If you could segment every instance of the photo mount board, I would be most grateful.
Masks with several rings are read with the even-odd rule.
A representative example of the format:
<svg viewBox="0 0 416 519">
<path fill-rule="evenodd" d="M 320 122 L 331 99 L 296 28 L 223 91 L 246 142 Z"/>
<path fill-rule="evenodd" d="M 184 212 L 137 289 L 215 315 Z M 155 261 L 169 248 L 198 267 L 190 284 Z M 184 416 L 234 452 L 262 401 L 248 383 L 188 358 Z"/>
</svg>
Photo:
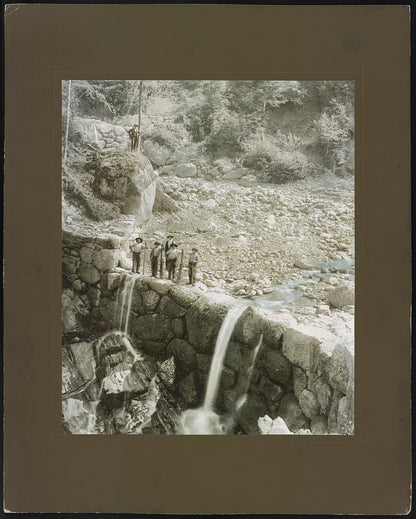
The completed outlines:
<svg viewBox="0 0 416 519">
<path fill-rule="evenodd" d="M 108 5 L 9 5 L 5 8 L 5 288 L 4 333 L 5 389 L 4 404 L 5 414 L 4 509 L 15 512 L 198 513 L 404 514 L 410 507 L 410 225 L 410 197 L 409 10 L 408 6 Z M 354 436 L 118 436 L 70 436 L 61 434 L 61 306 L 61 110 L 60 87 L 61 79 L 310 79 L 356 80 L 356 391 Z"/>
</svg>

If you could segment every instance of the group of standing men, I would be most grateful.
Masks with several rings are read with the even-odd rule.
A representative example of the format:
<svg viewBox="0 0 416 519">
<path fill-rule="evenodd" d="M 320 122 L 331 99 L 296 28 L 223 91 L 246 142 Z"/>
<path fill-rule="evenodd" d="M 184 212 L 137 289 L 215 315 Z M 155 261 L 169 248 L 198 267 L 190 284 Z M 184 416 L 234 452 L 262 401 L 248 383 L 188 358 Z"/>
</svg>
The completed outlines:
<svg viewBox="0 0 416 519">
<path fill-rule="evenodd" d="M 156 241 L 150 252 L 150 257 L 152 276 L 157 277 L 158 271 L 163 278 L 163 260 L 162 256 L 164 251 L 166 269 L 168 273 L 168 279 L 174 281 L 178 256 L 183 257 L 184 250 L 178 250 L 178 245 L 176 244 L 172 235 L 168 235 L 164 246 L 159 242 Z M 139 237 L 131 244 L 130 248 L 133 254 L 133 272 L 139 273 L 141 261 L 141 255 L 146 246 L 141 237 Z M 195 284 L 196 280 L 197 266 L 199 259 L 197 248 L 193 248 L 188 260 L 188 266 L 189 284 Z"/>
</svg>

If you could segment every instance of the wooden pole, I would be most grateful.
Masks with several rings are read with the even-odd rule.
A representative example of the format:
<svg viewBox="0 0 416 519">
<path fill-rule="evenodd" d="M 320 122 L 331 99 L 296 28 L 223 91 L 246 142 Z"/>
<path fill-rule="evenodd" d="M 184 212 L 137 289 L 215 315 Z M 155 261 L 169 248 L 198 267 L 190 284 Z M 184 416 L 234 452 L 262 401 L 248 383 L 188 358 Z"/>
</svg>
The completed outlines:
<svg viewBox="0 0 416 519">
<path fill-rule="evenodd" d="M 63 165 L 67 164 L 66 163 L 68 144 L 69 124 L 70 114 L 70 106 L 71 86 L 71 80 L 69 80 L 68 83 L 68 94 L 67 111 L 66 124 L 65 139 L 64 154 L 63 161 Z"/>
<path fill-rule="evenodd" d="M 180 265 L 178 274 L 177 279 L 178 284 L 181 280 L 182 276 L 183 265 L 184 249 L 182 249 Z"/>
<path fill-rule="evenodd" d="M 144 276 L 145 270 L 145 263 L 146 257 L 145 250 L 143 250 L 143 263 L 142 272 Z"/>
<path fill-rule="evenodd" d="M 164 276 L 164 263 L 163 250 L 163 246 L 160 253 L 160 276 L 163 280 Z"/>
<path fill-rule="evenodd" d="M 138 140 L 138 151 L 140 151 L 141 137 L 141 119 L 142 99 L 142 93 L 143 81 L 140 81 L 139 88 L 139 105 L 138 124 L 138 133 L 139 131 Z"/>
</svg>

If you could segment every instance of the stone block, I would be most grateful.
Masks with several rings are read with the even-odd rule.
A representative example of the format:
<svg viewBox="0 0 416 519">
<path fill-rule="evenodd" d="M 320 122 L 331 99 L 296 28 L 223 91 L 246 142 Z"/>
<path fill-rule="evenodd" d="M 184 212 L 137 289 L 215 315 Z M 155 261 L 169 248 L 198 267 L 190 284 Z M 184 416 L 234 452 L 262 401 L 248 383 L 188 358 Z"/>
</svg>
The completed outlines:
<svg viewBox="0 0 416 519">
<path fill-rule="evenodd" d="M 189 307 L 198 300 L 201 295 L 201 293 L 198 289 L 190 287 L 185 287 L 172 285 L 170 289 L 170 294 L 175 302 L 184 307 Z"/>
<path fill-rule="evenodd" d="M 175 363 L 179 374 L 186 374 L 195 369 L 196 355 L 195 351 L 189 343 L 183 340 L 175 338 L 171 341 L 167 347 L 167 355 L 173 355 L 175 359 Z"/>
<path fill-rule="evenodd" d="M 299 404 L 302 411 L 305 415 L 309 419 L 320 414 L 320 405 L 317 398 L 314 393 L 306 389 L 304 389 L 299 396 Z"/>
<path fill-rule="evenodd" d="M 100 279 L 100 273 L 93 265 L 89 264 L 81 263 L 81 264 L 78 270 L 78 275 L 81 280 L 90 285 L 93 285 L 97 283 Z"/>
<path fill-rule="evenodd" d="M 258 419 L 268 413 L 268 407 L 266 401 L 261 395 L 248 395 L 247 401 L 242 405 L 237 414 L 237 422 L 245 433 L 250 434 L 259 434 L 260 430 L 258 424 Z"/>
<path fill-rule="evenodd" d="M 187 376 L 177 381 L 176 385 L 178 397 L 178 401 L 181 406 L 185 409 L 196 406 L 200 399 L 197 391 L 195 377 L 195 372 L 190 372 Z"/>
<path fill-rule="evenodd" d="M 300 407 L 299 403 L 294 394 L 290 393 L 285 395 L 280 403 L 278 412 L 280 417 L 284 420 L 290 431 L 295 432 L 299 430 L 308 428 L 309 424 L 307 417 L 303 413 Z"/>
<path fill-rule="evenodd" d="M 237 372 L 241 369 L 243 360 L 242 358 L 241 349 L 240 345 L 236 342 L 230 341 L 230 342 L 227 348 L 224 360 L 224 365 L 233 370 Z"/>
<path fill-rule="evenodd" d="M 320 343 L 315 337 L 308 336 L 299 331 L 291 329 L 287 329 L 283 335 L 282 351 L 283 353 L 291 363 L 307 371 L 314 371 L 314 363 L 316 356 L 316 350 Z"/>
<path fill-rule="evenodd" d="M 300 368 L 296 366 L 293 366 L 292 368 L 293 386 L 293 390 L 296 397 L 297 398 L 299 398 L 300 393 L 307 387 L 308 380 L 307 376 L 304 371 Z"/>
<path fill-rule="evenodd" d="M 274 383 L 289 387 L 291 381 L 292 369 L 291 363 L 289 361 L 281 352 L 271 349 L 266 346 L 260 350 L 256 361 L 257 369 L 262 372 Z"/>
<path fill-rule="evenodd" d="M 141 301 L 144 308 L 146 312 L 151 312 L 155 310 L 158 304 L 160 299 L 160 295 L 156 292 L 152 290 L 149 290 L 141 292 Z"/>
<path fill-rule="evenodd" d="M 197 352 L 204 353 L 211 353 L 214 351 L 215 343 L 219 330 L 226 315 L 230 307 L 230 303 L 216 303 L 214 298 L 210 298 L 205 295 L 200 297 L 196 303 L 190 308 L 185 317 L 188 334 L 188 340 L 194 347 Z"/>
<path fill-rule="evenodd" d="M 328 424 L 327 419 L 325 416 L 319 415 L 321 416 L 316 416 L 311 419 L 311 430 L 312 434 L 321 435 L 328 434 Z"/>
<path fill-rule="evenodd" d="M 93 252 L 92 248 L 83 246 L 80 250 L 80 255 L 81 261 L 85 262 L 86 263 L 92 263 L 93 259 Z"/>
<path fill-rule="evenodd" d="M 349 344 L 338 344 L 334 350 L 328 366 L 328 378 L 329 382 L 333 388 L 337 389 L 346 395 L 349 388 L 354 386 L 354 343 Z"/>
<path fill-rule="evenodd" d="M 166 295 L 162 297 L 159 308 L 159 311 L 163 314 L 167 315 L 167 316 L 176 318 L 183 317 L 186 313 L 186 308 L 182 307 L 177 303 L 170 297 Z"/>
<path fill-rule="evenodd" d="M 186 329 L 185 322 L 183 318 L 173 318 L 171 321 L 171 329 L 175 336 L 179 338 L 184 338 L 186 334 Z"/>
<path fill-rule="evenodd" d="M 159 342 L 166 338 L 170 331 L 170 320 L 166 316 L 155 314 L 146 314 L 131 320 L 134 335 L 140 340 L 147 341 L 145 340 Z"/>
<path fill-rule="evenodd" d="M 120 253 L 119 250 L 109 249 L 103 249 L 96 251 L 93 261 L 94 265 L 98 270 L 103 271 L 109 270 L 113 269 L 118 266 L 119 261 L 120 257 Z"/>
<path fill-rule="evenodd" d="M 148 281 L 148 283 L 150 288 L 158 293 L 162 295 L 167 295 L 169 291 L 173 285 L 171 281 L 161 279 L 153 278 Z"/>
<path fill-rule="evenodd" d="M 320 411 L 322 415 L 328 416 L 332 400 L 333 391 L 329 385 L 322 377 L 318 377 L 312 384 L 311 389 L 316 396 L 320 405 Z"/>
</svg>

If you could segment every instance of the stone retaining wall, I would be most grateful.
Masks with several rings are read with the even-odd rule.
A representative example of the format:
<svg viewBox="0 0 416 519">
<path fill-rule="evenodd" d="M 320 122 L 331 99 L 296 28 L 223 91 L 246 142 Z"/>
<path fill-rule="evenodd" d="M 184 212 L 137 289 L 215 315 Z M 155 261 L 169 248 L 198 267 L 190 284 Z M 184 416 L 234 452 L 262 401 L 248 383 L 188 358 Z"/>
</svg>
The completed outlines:
<svg viewBox="0 0 416 519">
<path fill-rule="evenodd" d="M 338 344 L 335 335 L 311 327 L 287 326 L 282 317 L 274 312 L 248 307 L 239 318 L 226 353 L 216 408 L 218 412 L 236 414 L 239 425 L 247 433 L 258 433 L 257 418 L 268 414 L 271 418 L 282 417 L 293 433 L 305 428 L 313 433 L 353 434 L 354 356 L 353 345 Z M 129 327 L 132 343 L 136 348 L 160 359 L 174 357 L 176 366 L 176 396 L 183 409 L 196 407 L 202 404 L 217 335 L 226 313 L 236 303 L 232 297 L 206 291 L 204 286 L 189 287 L 150 277 L 140 277 L 134 284 Z M 84 327 L 102 332 L 113 329 L 117 321 L 118 303 L 127 272 L 117 268 L 120 261 L 119 241 L 116 237 L 91 239 L 76 237 L 66 234 L 64 238 L 63 274 L 64 283 L 63 308 L 64 332 L 73 332 Z M 246 403 L 236 413 L 236 403 L 247 391 L 248 377 L 255 350 L 262 335 L 263 340 L 255 361 Z"/>
</svg>

